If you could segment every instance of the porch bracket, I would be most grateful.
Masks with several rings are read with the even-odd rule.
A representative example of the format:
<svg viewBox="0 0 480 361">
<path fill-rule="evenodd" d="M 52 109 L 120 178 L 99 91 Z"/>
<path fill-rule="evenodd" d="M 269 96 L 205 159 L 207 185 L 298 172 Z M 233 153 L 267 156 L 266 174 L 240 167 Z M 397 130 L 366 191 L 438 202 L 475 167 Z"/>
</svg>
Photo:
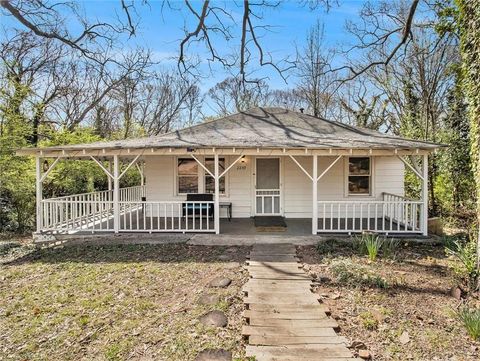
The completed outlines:
<svg viewBox="0 0 480 361">
<path fill-rule="evenodd" d="M 109 170 L 104 167 L 102 163 L 93 156 L 90 156 L 91 159 L 105 172 L 110 179 L 113 179 L 114 177 Z"/>
<path fill-rule="evenodd" d="M 240 155 L 239 157 L 235 159 L 235 161 L 226 168 L 219 176 L 219 178 L 223 177 L 237 162 L 243 158 L 243 155 Z"/>
<path fill-rule="evenodd" d="M 60 157 L 57 157 L 54 161 L 45 172 L 41 177 L 40 182 L 44 183 L 43 182 L 49 174 L 53 169 L 60 159 Z"/>
<path fill-rule="evenodd" d="M 397 155 L 397 158 L 401 160 L 413 173 L 414 171 L 414 173 L 419 179 L 423 181 L 424 180 L 424 176 L 416 169 L 402 157 Z"/>
<path fill-rule="evenodd" d="M 127 166 L 125 170 L 120 174 L 119 179 L 121 179 L 131 167 L 133 165 L 134 165 L 141 155 L 142 154 L 138 154 Z"/>
<path fill-rule="evenodd" d="M 144 164 L 143 162 L 141 167 L 137 162 L 135 165 L 140 175 L 141 179 L 141 186 L 145 185 L 144 184 L 144 175 L 143 164 Z"/>
<path fill-rule="evenodd" d="M 307 172 L 303 166 L 299 163 L 295 157 L 289 154 L 289 156 L 296 164 L 307 176 L 312 182 L 314 178 Z"/>
<path fill-rule="evenodd" d="M 331 168 L 344 156 L 340 155 L 322 172 L 317 178 L 317 181 L 321 179 L 324 175 L 326 175 Z"/>
<path fill-rule="evenodd" d="M 190 154 L 193 159 L 205 170 L 208 174 L 214 178 L 215 178 L 215 175 L 209 170 L 206 167 L 202 162 L 192 154 Z"/>
</svg>

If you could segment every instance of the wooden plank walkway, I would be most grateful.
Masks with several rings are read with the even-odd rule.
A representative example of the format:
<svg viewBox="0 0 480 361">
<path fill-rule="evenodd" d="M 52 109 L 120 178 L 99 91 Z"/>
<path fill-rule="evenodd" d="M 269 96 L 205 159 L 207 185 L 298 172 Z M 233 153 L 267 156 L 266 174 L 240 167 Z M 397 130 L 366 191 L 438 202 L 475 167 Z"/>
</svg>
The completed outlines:
<svg viewBox="0 0 480 361">
<path fill-rule="evenodd" d="M 296 255 L 295 246 L 288 244 L 274 244 L 266 245 L 258 244 L 253 247 L 247 262 L 247 268 L 251 277 L 243 288 L 245 295 L 244 301 L 246 310 L 243 315 L 247 323 L 242 330 L 243 335 L 248 338 L 248 345 L 246 349 L 246 355 L 250 357 L 254 356 L 256 361 L 340 361 L 352 359 L 352 354 L 346 346 L 347 340 L 335 332 L 338 327 L 336 321 L 328 317 L 326 307 L 319 303 L 317 296 L 311 292 L 311 279 L 301 268 Z"/>
</svg>

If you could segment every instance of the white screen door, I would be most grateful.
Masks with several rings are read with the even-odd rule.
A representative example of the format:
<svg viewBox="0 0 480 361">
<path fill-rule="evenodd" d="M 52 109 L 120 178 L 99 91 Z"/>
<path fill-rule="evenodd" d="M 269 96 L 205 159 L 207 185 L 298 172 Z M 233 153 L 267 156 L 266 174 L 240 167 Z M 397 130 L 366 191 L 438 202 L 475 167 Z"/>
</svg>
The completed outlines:
<svg viewBox="0 0 480 361">
<path fill-rule="evenodd" d="M 256 215 L 281 215 L 280 204 L 280 158 L 256 158 Z"/>
</svg>

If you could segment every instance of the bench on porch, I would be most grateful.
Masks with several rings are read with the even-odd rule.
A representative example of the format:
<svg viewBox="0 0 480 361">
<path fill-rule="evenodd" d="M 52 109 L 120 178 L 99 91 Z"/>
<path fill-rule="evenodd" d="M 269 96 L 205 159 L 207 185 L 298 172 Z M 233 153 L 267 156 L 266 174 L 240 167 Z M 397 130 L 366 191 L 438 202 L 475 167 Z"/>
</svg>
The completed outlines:
<svg viewBox="0 0 480 361">
<path fill-rule="evenodd" d="M 213 218 L 214 214 L 214 203 L 201 203 L 204 202 L 213 202 L 213 194 L 187 194 L 186 202 L 182 204 L 183 216 L 199 216 L 199 215 L 211 218 Z"/>
</svg>

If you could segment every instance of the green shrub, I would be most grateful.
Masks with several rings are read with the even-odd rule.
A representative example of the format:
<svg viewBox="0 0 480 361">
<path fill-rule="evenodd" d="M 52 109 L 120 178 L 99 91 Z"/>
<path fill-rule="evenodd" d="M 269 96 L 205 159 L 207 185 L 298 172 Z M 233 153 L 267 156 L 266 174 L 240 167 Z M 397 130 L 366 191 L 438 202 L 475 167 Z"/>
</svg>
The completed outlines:
<svg viewBox="0 0 480 361">
<path fill-rule="evenodd" d="M 374 316 L 372 312 L 368 311 L 359 314 L 363 327 L 368 330 L 376 330 L 378 327 L 379 322 L 378 321 Z"/>
<path fill-rule="evenodd" d="M 460 265 L 456 264 L 451 265 L 451 267 L 457 276 L 471 289 L 475 289 L 479 275 L 476 265 L 476 242 L 473 237 L 461 236 L 454 240 L 448 241 L 445 249 L 446 255 L 454 257 L 460 261 Z"/>
<path fill-rule="evenodd" d="M 355 242 L 357 245 L 358 251 L 362 254 L 368 255 L 368 256 L 371 261 L 375 261 L 381 249 L 384 242 L 384 238 L 377 234 L 365 232 L 366 233 L 362 233 L 361 237 L 355 237 Z"/>
<path fill-rule="evenodd" d="M 363 286 L 379 288 L 385 289 L 391 287 L 385 279 L 364 267 L 359 266 L 351 262 L 347 261 L 337 261 L 330 266 L 333 274 L 335 276 L 338 283 L 354 287 Z"/>
<path fill-rule="evenodd" d="M 470 337 L 475 341 L 480 340 L 480 309 L 471 309 L 467 307 L 462 307 L 457 313 L 458 317 L 463 324 L 467 331 Z"/>
<path fill-rule="evenodd" d="M 396 258 L 400 242 L 397 240 L 393 238 L 389 239 L 387 239 L 383 241 L 382 248 L 382 256 L 386 258 L 393 259 L 393 260 Z"/>
</svg>

